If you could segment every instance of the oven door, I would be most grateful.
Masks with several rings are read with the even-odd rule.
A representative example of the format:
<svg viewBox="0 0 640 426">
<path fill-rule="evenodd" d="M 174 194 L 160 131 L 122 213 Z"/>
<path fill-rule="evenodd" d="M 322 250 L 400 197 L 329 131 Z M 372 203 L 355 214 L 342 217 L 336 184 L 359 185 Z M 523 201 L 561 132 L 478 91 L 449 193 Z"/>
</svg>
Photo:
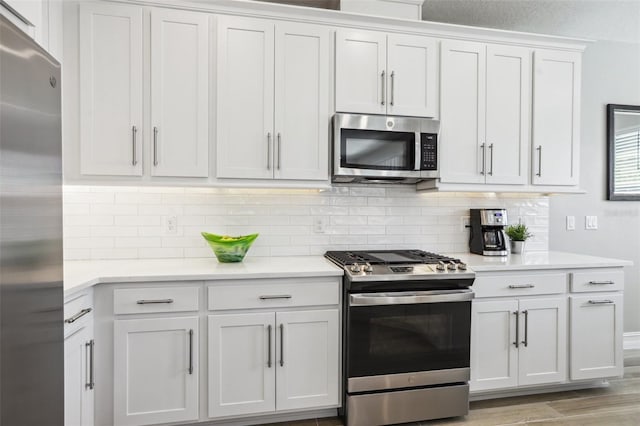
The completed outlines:
<svg viewBox="0 0 640 426">
<path fill-rule="evenodd" d="M 458 290 L 350 294 L 347 318 L 346 354 L 347 384 L 348 392 L 355 392 L 465 382 L 469 379 L 471 310 L 472 291 L 468 289 Z"/>
</svg>

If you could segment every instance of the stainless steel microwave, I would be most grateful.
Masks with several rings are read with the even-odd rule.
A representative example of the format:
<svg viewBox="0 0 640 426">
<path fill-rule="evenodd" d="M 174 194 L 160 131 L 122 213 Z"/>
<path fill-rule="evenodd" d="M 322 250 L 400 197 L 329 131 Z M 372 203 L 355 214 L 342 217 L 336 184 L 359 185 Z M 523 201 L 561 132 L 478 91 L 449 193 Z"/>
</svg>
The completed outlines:
<svg viewBox="0 0 640 426">
<path fill-rule="evenodd" d="M 422 118 L 351 114 L 338 113 L 333 116 L 333 160 L 332 181 L 338 183 L 415 183 L 421 180 L 439 177 L 438 167 L 439 163 L 438 135 L 439 127 L 439 120 Z"/>
</svg>

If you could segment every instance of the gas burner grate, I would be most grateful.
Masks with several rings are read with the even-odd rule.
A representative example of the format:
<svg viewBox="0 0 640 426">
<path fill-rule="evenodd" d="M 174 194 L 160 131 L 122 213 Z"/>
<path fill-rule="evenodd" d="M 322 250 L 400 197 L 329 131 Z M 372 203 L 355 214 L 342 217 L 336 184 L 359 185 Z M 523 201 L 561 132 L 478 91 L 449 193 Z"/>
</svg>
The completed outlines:
<svg viewBox="0 0 640 426">
<path fill-rule="evenodd" d="M 352 265 L 356 263 L 361 264 L 367 263 L 374 264 L 392 264 L 396 263 L 411 264 L 435 264 L 441 262 L 450 262 L 461 263 L 460 260 L 446 256 L 420 250 L 375 250 L 371 251 L 329 251 L 325 253 L 325 257 L 331 260 L 335 263 L 341 266 Z M 404 259 L 395 261 L 384 261 L 375 255 L 389 254 L 390 253 L 400 256 Z"/>
</svg>

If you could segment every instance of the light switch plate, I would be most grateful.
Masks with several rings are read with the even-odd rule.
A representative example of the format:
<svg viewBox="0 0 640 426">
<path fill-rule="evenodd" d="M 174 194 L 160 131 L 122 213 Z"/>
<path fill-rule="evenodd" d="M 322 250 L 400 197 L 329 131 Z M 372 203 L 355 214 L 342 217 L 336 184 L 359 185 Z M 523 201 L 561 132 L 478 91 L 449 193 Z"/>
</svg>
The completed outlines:
<svg viewBox="0 0 640 426">
<path fill-rule="evenodd" d="M 566 216 L 566 230 L 571 231 L 575 230 L 575 216 Z"/>
<path fill-rule="evenodd" d="M 585 216 L 585 229 L 590 230 L 594 230 L 598 229 L 598 227 L 597 216 Z"/>
</svg>

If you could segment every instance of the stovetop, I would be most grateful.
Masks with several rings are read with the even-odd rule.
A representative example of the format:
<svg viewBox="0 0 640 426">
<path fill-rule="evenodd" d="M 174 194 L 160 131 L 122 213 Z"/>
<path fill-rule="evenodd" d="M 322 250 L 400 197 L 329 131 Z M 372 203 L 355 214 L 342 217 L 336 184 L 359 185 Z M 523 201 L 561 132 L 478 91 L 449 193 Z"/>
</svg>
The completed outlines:
<svg viewBox="0 0 640 426">
<path fill-rule="evenodd" d="M 475 273 L 458 259 L 419 250 L 373 250 L 371 251 L 329 251 L 325 253 L 325 257 L 344 269 L 348 285 L 353 282 L 378 282 L 380 286 L 398 288 L 416 288 L 421 287 L 427 289 L 437 287 L 469 287 L 475 278 Z M 448 280 L 447 284 L 441 281 Z"/>
</svg>

